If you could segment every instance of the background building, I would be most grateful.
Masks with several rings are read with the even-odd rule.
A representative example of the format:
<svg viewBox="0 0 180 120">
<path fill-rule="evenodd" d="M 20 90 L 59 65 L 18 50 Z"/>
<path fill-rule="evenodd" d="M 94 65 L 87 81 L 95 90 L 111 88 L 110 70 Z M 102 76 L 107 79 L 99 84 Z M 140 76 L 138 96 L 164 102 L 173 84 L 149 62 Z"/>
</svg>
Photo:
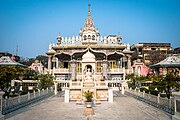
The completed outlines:
<svg viewBox="0 0 180 120">
<path fill-rule="evenodd" d="M 173 50 L 170 43 L 137 43 L 139 44 L 135 44 L 131 46 L 131 50 L 135 52 L 132 55 L 132 61 L 134 62 L 139 59 L 139 60 L 143 62 L 148 66 L 159 62 L 163 60 L 167 57 L 171 55 L 173 52 Z"/>
<path fill-rule="evenodd" d="M 15 62 L 19 62 L 20 61 L 20 57 L 16 55 L 6 52 L 0 52 L 0 57 L 5 56 L 9 56 L 11 59 L 17 61 Z"/>
</svg>

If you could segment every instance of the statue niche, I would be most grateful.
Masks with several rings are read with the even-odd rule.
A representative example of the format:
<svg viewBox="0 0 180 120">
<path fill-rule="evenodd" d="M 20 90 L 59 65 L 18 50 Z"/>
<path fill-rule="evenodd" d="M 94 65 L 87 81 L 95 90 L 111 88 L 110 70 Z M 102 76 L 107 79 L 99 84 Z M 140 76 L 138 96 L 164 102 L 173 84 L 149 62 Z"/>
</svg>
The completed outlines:
<svg viewBox="0 0 180 120">
<path fill-rule="evenodd" d="M 92 81 L 93 81 L 93 73 L 92 66 L 91 65 L 87 65 L 85 71 L 84 70 L 85 77 L 85 81 L 89 82 Z"/>
</svg>

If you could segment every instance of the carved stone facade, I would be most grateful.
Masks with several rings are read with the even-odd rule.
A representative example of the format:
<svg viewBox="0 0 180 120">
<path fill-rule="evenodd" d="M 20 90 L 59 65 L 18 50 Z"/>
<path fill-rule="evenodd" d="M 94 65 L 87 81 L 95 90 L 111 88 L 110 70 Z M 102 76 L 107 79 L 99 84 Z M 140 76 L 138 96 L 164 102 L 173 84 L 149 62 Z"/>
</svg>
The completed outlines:
<svg viewBox="0 0 180 120">
<path fill-rule="evenodd" d="M 106 91 L 108 87 L 112 87 L 118 90 L 121 85 L 121 83 L 125 81 L 125 74 L 131 72 L 131 56 L 133 52 L 130 50 L 130 46 L 127 44 L 122 44 L 122 39 L 119 34 L 117 35 L 112 35 L 101 37 L 99 31 L 95 27 L 90 11 L 90 6 L 88 6 L 88 15 L 85 21 L 84 26 L 80 31 L 79 36 L 74 37 L 70 38 L 60 36 L 60 33 L 58 33 L 57 42 L 56 44 L 49 44 L 49 51 L 45 52 L 49 56 L 48 65 L 49 72 L 54 75 L 59 84 L 63 88 L 70 88 L 74 86 L 78 87 L 82 87 L 87 86 L 96 88 L 95 92 L 101 94 L 101 90 L 96 89 L 104 85 Z M 70 90 L 70 92 L 76 92 L 71 90 Z M 101 83 L 102 80 L 105 83 Z"/>
</svg>

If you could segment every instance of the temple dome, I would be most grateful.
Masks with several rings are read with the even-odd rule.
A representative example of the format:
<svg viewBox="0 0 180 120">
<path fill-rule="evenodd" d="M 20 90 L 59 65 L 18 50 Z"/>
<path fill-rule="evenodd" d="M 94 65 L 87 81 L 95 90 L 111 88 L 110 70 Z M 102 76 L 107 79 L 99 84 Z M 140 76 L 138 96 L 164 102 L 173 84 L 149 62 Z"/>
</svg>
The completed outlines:
<svg viewBox="0 0 180 120">
<path fill-rule="evenodd" d="M 95 55 L 92 53 L 88 51 L 82 56 L 82 62 L 95 62 Z"/>
</svg>

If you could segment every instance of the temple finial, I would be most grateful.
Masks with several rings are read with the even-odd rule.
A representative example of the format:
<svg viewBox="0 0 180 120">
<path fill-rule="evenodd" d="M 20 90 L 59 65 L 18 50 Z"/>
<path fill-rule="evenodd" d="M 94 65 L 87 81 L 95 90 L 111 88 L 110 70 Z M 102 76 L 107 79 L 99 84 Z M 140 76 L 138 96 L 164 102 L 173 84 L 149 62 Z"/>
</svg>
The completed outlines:
<svg viewBox="0 0 180 120">
<path fill-rule="evenodd" d="M 88 4 L 88 16 L 92 15 L 90 13 L 90 6 L 92 5 Z"/>
</svg>

